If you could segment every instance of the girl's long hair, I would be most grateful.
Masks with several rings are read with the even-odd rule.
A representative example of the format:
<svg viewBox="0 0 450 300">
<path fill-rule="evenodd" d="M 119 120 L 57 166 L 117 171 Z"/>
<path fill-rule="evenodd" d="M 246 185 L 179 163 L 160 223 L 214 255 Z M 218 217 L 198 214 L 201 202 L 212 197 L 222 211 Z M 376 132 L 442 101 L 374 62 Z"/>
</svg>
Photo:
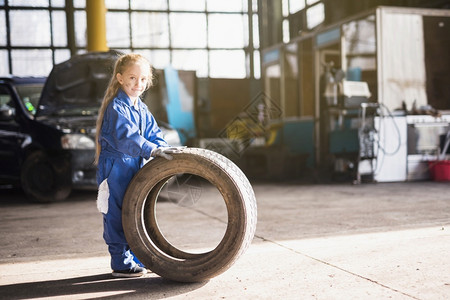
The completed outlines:
<svg viewBox="0 0 450 300">
<path fill-rule="evenodd" d="M 95 139 L 96 149 L 94 164 L 97 166 L 101 150 L 100 139 L 101 130 L 104 116 L 106 109 L 115 97 L 120 87 L 120 84 L 117 79 L 117 73 L 123 74 L 127 67 L 135 63 L 146 63 L 149 67 L 149 77 L 147 85 L 146 90 L 152 86 L 153 78 L 153 72 L 149 62 L 146 58 L 139 54 L 131 53 L 120 56 L 115 63 L 114 68 L 113 74 L 111 78 L 105 93 L 102 103 L 100 107 L 96 124 L 96 135 Z"/>
</svg>

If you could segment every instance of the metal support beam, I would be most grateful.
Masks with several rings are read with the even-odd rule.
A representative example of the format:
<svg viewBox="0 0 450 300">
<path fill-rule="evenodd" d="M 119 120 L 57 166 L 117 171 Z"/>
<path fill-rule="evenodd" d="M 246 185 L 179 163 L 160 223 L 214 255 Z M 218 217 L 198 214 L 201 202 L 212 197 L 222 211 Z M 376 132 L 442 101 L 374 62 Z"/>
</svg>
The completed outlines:
<svg viewBox="0 0 450 300">
<path fill-rule="evenodd" d="M 75 32 L 75 27 L 74 22 L 75 24 L 74 15 L 74 9 L 73 0 L 65 0 L 66 12 L 66 19 L 67 33 L 68 47 L 72 56 L 76 54 L 77 52 Z"/>
<path fill-rule="evenodd" d="M 106 36 L 106 9 L 104 0 L 87 0 L 86 3 L 87 27 L 87 51 L 106 51 L 110 49 L 107 47 Z"/>
</svg>

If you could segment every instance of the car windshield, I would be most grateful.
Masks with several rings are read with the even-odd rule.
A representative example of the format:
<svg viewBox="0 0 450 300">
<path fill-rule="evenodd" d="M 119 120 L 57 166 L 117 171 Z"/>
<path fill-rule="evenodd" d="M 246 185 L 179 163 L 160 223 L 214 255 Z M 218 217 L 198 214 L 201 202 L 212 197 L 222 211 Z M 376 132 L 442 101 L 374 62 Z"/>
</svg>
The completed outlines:
<svg viewBox="0 0 450 300">
<path fill-rule="evenodd" d="M 36 112 L 36 110 L 41 94 L 44 84 L 38 83 L 34 83 L 32 84 L 24 84 L 16 85 L 16 89 L 19 95 L 21 100 L 29 113 L 34 116 Z"/>
</svg>

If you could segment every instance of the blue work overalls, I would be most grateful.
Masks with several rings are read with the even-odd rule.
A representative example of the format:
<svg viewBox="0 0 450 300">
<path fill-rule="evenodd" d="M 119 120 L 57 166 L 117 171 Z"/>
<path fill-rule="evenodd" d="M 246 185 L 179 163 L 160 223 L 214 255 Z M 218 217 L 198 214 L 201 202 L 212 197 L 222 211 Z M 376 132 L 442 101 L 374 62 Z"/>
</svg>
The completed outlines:
<svg viewBox="0 0 450 300">
<path fill-rule="evenodd" d="M 133 268 L 138 261 L 133 255 L 125 238 L 122 222 L 122 204 L 124 195 L 128 185 L 134 175 L 143 165 L 143 158 L 149 159 L 152 149 L 163 146 L 168 146 L 154 118 L 144 103 L 138 98 L 138 108 L 134 107 L 131 100 L 120 88 L 118 94 L 106 109 L 99 137 L 101 148 L 98 165 L 97 176 L 97 183 L 99 187 L 106 179 L 109 192 L 106 211 L 102 211 L 104 228 L 103 236 L 111 256 L 111 269 L 116 270 L 125 270 Z"/>
</svg>

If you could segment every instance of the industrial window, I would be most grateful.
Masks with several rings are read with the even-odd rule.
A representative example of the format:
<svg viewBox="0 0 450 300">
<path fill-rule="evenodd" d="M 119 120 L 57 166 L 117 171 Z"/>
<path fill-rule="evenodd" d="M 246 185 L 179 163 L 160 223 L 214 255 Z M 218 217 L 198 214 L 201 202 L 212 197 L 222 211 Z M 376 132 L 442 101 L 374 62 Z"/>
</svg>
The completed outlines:
<svg viewBox="0 0 450 300">
<path fill-rule="evenodd" d="M 9 26 L 11 33 L 10 40 L 11 46 L 26 46 L 47 47 L 51 46 L 50 14 L 48 10 L 11 10 L 9 13 Z"/>
<path fill-rule="evenodd" d="M 303 31 L 307 31 L 312 30 L 324 22 L 325 18 L 325 8 L 323 0 L 282 0 L 283 21 L 282 25 L 283 31 L 283 42 L 288 43 L 293 38 L 299 35 Z"/>
<path fill-rule="evenodd" d="M 177 48 L 205 48 L 207 44 L 206 37 L 206 18 L 205 14 L 199 13 L 170 13 L 169 19 L 171 40 L 170 38 L 172 47 Z"/>
<path fill-rule="evenodd" d="M 134 47 L 142 48 L 153 47 L 161 48 L 165 48 L 169 47 L 169 33 L 167 29 L 169 20 L 167 13 L 155 12 L 132 12 L 131 16 L 132 34 L 132 43 Z"/>
<path fill-rule="evenodd" d="M 258 14 L 258 0 L 151 0 L 131 0 L 127 1 L 105 0 L 106 9 L 107 43 L 109 48 L 127 52 L 133 51 L 141 53 L 147 57 L 156 68 L 163 68 L 169 64 L 178 69 L 196 71 L 198 77 L 251 78 L 260 76 Z M 71 54 L 84 53 L 87 45 L 86 0 L 0 0 L 0 75 L 12 74 L 19 75 L 46 76 L 53 65 L 69 58 Z"/>
<path fill-rule="evenodd" d="M 65 0 L 9 0 L 7 1 L 0 1 L 0 75 L 13 74 L 19 76 L 47 76 L 51 70 L 53 65 L 70 58 L 70 51 L 68 47 L 68 39 L 66 21 Z"/>
</svg>

